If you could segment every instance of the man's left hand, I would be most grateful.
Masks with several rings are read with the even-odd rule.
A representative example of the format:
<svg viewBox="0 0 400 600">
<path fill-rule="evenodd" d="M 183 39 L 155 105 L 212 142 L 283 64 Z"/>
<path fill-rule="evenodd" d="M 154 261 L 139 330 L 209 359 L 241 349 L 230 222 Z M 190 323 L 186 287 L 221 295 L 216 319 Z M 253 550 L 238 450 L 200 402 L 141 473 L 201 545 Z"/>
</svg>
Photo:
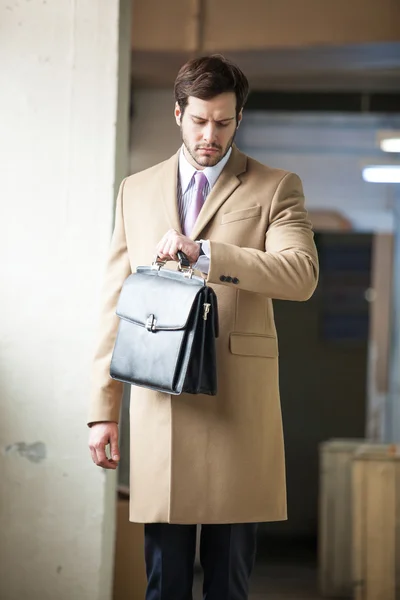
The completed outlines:
<svg viewBox="0 0 400 600">
<path fill-rule="evenodd" d="M 198 261 L 200 252 L 200 244 L 174 230 L 169 230 L 164 236 L 157 246 L 157 255 L 162 260 L 170 260 L 179 261 L 177 254 L 178 251 L 182 251 L 188 258 L 191 264 L 194 264 Z"/>
</svg>

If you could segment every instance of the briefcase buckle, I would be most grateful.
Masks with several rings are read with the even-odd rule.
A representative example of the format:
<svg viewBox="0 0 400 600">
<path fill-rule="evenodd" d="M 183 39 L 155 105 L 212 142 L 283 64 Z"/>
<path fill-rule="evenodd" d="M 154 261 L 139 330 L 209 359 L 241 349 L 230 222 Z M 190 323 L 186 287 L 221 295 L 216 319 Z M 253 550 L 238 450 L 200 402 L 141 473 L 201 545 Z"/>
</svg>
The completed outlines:
<svg viewBox="0 0 400 600">
<path fill-rule="evenodd" d="M 182 273 L 184 276 L 185 277 L 191 279 L 193 275 L 193 271 L 192 267 L 188 267 L 182 266 L 181 262 L 179 262 L 178 265 L 178 271 Z"/>
<path fill-rule="evenodd" d="M 154 315 L 155 314 L 150 314 L 146 322 L 145 328 L 150 332 L 154 332 L 156 331 L 156 327 L 157 321 Z"/>
<path fill-rule="evenodd" d="M 165 265 L 167 261 L 163 261 L 157 257 L 153 262 L 151 267 L 153 271 L 154 270 L 160 271 Z"/>
<path fill-rule="evenodd" d="M 190 264 L 189 260 L 183 252 L 179 251 L 177 253 L 179 261 L 178 264 L 178 271 L 182 273 L 185 278 L 191 279 L 193 276 L 194 270 Z M 152 264 L 151 269 L 154 270 L 159 271 L 165 266 L 167 261 L 163 260 L 162 261 L 157 255 Z"/>
</svg>

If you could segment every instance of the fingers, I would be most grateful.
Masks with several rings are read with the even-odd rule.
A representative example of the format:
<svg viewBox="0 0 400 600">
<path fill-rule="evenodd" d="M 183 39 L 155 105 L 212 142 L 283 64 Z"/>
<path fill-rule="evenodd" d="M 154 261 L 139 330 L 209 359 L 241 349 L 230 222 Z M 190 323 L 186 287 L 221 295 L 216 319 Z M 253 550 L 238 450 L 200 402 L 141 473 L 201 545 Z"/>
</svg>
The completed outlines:
<svg viewBox="0 0 400 600">
<path fill-rule="evenodd" d="M 97 454 L 94 448 L 90 448 L 91 458 L 92 456 L 92 460 L 96 465 L 98 461 L 97 457 Z"/>
<path fill-rule="evenodd" d="M 95 446 L 90 448 L 93 462 L 98 466 L 102 467 L 106 469 L 116 469 L 119 463 L 114 460 L 107 458 L 105 450 L 106 444 L 99 443 Z"/>
<path fill-rule="evenodd" d="M 160 242 L 157 247 L 157 254 L 162 260 L 166 260 L 170 259 L 174 260 L 178 260 L 177 255 L 178 247 L 180 235 L 176 230 L 169 230 L 164 236 Z"/>
<path fill-rule="evenodd" d="M 163 259 L 164 257 L 163 251 L 167 241 L 170 231 L 163 236 L 163 237 L 159 243 L 156 248 L 157 254 L 159 258 Z"/>
<path fill-rule="evenodd" d="M 105 450 L 107 444 L 100 442 L 95 447 L 98 462 L 98 466 L 103 466 L 107 465 L 109 459 L 107 458 Z"/>
<path fill-rule="evenodd" d="M 112 435 L 110 439 L 110 444 L 111 460 L 116 462 L 117 464 L 120 458 L 120 457 L 118 445 L 118 440 L 117 436 L 113 435 Z"/>
<path fill-rule="evenodd" d="M 116 424 L 113 425 L 109 424 L 103 426 L 100 424 L 92 427 L 89 439 L 89 446 L 92 459 L 95 464 L 106 469 L 117 469 L 119 458 L 120 458 L 118 446 L 118 428 Z M 108 458 L 106 451 L 106 447 L 110 444 L 111 458 Z"/>
<path fill-rule="evenodd" d="M 175 246 L 171 243 L 167 242 L 159 253 L 160 258 L 164 260 L 177 260 L 176 252 L 175 250 Z"/>
<path fill-rule="evenodd" d="M 161 260 L 171 260 L 178 261 L 179 259 L 177 255 L 178 251 L 183 251 L 189 259 L 191 263 L 197 262 L 199 254 L 199 248 L 198 244 L 189 238 L 179 233 L 175 230 L 170 230 L 164 236 L 157 246 L 157 254 Z"/>
</svg>

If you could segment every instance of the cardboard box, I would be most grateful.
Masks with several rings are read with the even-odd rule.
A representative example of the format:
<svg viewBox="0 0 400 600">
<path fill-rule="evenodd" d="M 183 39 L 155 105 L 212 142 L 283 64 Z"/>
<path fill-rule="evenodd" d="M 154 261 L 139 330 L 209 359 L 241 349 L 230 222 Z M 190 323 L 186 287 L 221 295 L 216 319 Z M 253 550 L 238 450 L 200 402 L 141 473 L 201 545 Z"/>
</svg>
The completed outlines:
<svg viewBox="0 0 400 600">
<path fill-rule="evenodd" d="M 354 600 L 400 600 L 400 592 L 400 454 L 397 448 L 389 446 L 386 455 L 372 450 L 358 451 L 353 460 L 352 480 L 353 490 L 353 566 Z"/>
<path fill-rule="evenodd" d="M 354 516 L 352 509 L 353 498 L 352 485 L 352 473 L 354 457 L 360 452 L 372 451 L 376 455 L 386 455 L 388 451 L 388 446 L 383 444 L 375 444 L 362 439 L 355 440 L 347 439 L 333 439 L 320 444 L 320 503 L 319 516 L 319 580 L 321 593 L 324 597 L 345 598 L 352 597 L 354 585 L 352 566 L 352 536 Z"/>
</svg>

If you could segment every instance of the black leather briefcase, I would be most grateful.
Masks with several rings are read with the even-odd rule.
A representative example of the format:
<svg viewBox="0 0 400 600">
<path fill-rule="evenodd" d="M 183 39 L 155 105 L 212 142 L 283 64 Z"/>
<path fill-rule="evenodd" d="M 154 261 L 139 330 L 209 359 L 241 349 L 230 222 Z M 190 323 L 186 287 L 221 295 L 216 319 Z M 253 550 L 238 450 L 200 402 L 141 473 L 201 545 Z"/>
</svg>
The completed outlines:
<svg viewBox="0 0 400 600">
<path fill-rule="evenodd" d="M 218 318 L 217 299 L 215 293 L 201 277 L 194 276 L 186 256 L 180 252 L 178 272 L 162 268 L 166 263 L 156 260 L 151 267 L 140 267 L 125 280 L 119 299 L 116 312 L 120 320 L 110 368 L 110 377 L 124 382 L 175 395 L 183 393 L 216 395 L 217 391 L 217 377 L 215 339 L 218 335 Z"/>
</svg>

